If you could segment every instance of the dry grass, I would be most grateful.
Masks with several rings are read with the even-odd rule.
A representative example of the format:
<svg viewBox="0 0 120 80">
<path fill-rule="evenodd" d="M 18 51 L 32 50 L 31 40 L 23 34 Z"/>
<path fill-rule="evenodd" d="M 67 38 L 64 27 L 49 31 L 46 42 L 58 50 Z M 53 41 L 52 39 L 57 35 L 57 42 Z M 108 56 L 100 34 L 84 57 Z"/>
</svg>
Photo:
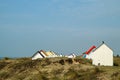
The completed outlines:
<svg viewBox="0 0 120 80">
<path fill-rule="evenodd" d="M 112 67 L 98 66 L 99 67 L 93 66 L 91 65 L 91 61 L 86 59 L 80 58 L 79 57 L 74 59 L 64 58 L 65 57 L 61 58 L 47 58 L 35 60 L 32 61 L 30 58 L 25 58 L 11 59 L 7 58 L 0 60 L 0 80 L 120 80 L 120 58 L 114 58 L 114 63 L 118 65 L 116 65 Z"/>
</svg>

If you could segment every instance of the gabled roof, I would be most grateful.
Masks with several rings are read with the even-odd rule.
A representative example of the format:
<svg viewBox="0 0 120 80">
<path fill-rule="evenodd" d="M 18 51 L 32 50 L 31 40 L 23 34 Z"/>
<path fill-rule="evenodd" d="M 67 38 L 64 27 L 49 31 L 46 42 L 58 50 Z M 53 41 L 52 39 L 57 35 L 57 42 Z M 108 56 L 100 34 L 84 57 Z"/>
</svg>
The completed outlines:
<svg viewBox="0 0 120 80">
<path fill-rule="evenodd" d="M 33 54 L 32 58 L 33 57 L 37 54 L 40 54 L 44 59 L 45 57 L 42 53 L 41 55 L 41 51 L 38 51 L 34 54 Z"/>
<path fill-rule="evenodd" d="M 47 57 L 56 56 L 56 53 L 52 51 L 49 51 L 47 52 L 43 50 L 39 50 L 41 51 L 37 51 L 35 54 L 34 53 L 32 57 L 33 57 L 37 54 L 40 54 L 43 58 Z"/>
<path fill-rule="evenodd" d="M 31 56 L 33 57 L 38 53 L 40 52 L 38 51 Z"/>
<path fill-rule="evenodd" d="M 93 46 L 88 49 L 85 53 L 85 54 L 89 54 L 91 52 L 93 52 L 91 51 L 97 47 L 93 45 Z"/>
<path fill-rule="evenodd" d="M 46 57 L 39 51 L 39 54 L 44 58 Z"/>
<path fill-rule="evenodd" d="M 105 45 L 111 50 L 114 51 L 109 47 L 108 46 L 108 44 L 107 46 L 103 41 L 102 44 L 93 50 L 92 52 L 94 52 L 98 49 L 103 45 Z"/>
</svg>

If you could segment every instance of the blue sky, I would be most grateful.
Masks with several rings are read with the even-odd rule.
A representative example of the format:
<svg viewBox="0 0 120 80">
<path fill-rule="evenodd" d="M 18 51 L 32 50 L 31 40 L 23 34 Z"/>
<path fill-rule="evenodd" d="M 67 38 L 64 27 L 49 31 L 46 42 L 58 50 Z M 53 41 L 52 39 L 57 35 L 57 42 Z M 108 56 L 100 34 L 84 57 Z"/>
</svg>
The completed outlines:
<svg viewBox="0 0 120 80">
<path fill-rule="evenodd" d="M 114 54 L 120 54 L 120 23 L 120 0 L 33 0 L 0 0 L 0 56 L 3 57 L 7 56 L 8 57 L 22 57 L 31 56 L 37 51 L 42 49 L 47 51 L 51 50 L 60 54 L 68 54 L 72 53 L 79 54 L 86 51 L 90 46 L 94 45 L 99 46 L 103 40 L 107 44 L 114 50 Z"/>
</svg>

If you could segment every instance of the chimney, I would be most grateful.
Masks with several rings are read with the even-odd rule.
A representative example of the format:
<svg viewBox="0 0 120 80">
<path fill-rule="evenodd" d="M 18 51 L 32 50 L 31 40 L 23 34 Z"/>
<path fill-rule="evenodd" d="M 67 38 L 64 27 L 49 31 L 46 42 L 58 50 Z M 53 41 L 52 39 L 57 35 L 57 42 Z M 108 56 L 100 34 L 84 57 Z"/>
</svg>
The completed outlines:
<svg viewBox="0 0 120 80">
<path fill-rule="evenodd" d="M 104 41 L 102 41 L 102 44 L 104 44 Z"/>
</svg>

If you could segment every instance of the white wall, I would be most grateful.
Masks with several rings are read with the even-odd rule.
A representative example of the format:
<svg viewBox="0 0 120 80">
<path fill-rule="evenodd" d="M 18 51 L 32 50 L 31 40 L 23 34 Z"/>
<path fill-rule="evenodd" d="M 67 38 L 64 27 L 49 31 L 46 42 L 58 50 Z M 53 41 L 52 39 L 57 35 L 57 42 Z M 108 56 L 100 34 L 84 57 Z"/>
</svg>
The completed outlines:
<svg viewBox="0 0 120 80">
<path fill-rule="evenodd" d="M 32 57 L 32 61 L 33 60 L 40 58 L 43 58 L 38 52 L 36 55 Z"/>
<path fill-rule="evenodd" d="M 113 51 L 104 44 L 101 46 L 91 54 L 93 55 L 91 56 L 93 61 L 92 60 L 93 65 L 98 65 L 100 62 L 100 65 L 109 66 L 113 66 Z"/>
<path fill-rule="evenodd" d="M 40 52 L 45 58 L 46 56 L 43 52 Z"/>
</svg>

